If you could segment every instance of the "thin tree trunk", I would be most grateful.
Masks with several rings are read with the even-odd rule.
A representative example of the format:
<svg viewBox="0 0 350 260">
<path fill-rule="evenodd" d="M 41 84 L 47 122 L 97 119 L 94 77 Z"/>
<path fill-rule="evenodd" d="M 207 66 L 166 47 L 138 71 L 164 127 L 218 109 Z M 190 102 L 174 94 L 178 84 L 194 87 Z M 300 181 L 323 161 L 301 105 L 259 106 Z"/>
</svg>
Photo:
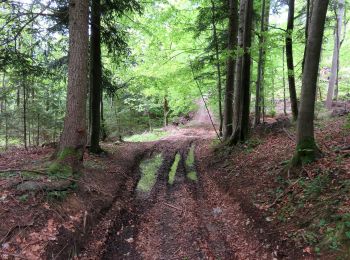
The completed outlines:
<svg viewBox="0 0 350 260">
<path fill-rule="evenodd" d="M 102 141 L 105 141 L 107 137 L 107 133 L 105 124 L 104 113 L 104 106 L 103 97 L 103 93 L 101 90 L 101 103 L 100 101 L 101 107 L 101 133 Z"/>
<path fill-rule="evenodd" d="M 293 41 L 292 36 L 293 38 L 294 22 L 294 18 L 295 0 L 290 0 L 289 3 L 288 21 L 287 25 L 286 44 L 286 56 L 287 60 L 288 76 L 289 88 L 291 107 L 294 121 L 295 120 L 297 120 L 298 114 L 298 104 L 296 92 L 295 79 L 294 63 L 293 58 Z"/>
<path fill-rule="evenodd" d="M 23 140 L 25 149 L 29 148 L 28 147 L 27 142 L 27 104 L 26 91 L 26 87 L 25 78 L 22 83 L 23 99 Z"/>
<path fill-rule="evenodd" d="M 3 76 L 2 83 L 2 87 L 4 95 L 4 107 L 5 125 L 5 150 L 9 149 L 8 148 L 8 122 L 7 105 L 7 92 L 5 84 L 6 73 L 4 71 Z"/>
<path fill-rule="evenodd" d="M 37 113 L 37 136 L 36 145 L 39 146 L 40 142 L 40 113 Z"/>
<path fill-rule="evenodd" d="M 315 100 L 317 85 L 316 85 L 318 74 L 319 65 L 322 43 L 327 9 L 329 0 L 314 0 L 314 4 L 307 45 L 307 48 L 303 78 L 301 97 L 300 110 L 297 126 L 297 143 L 296 154 L 293 159 L 292 163 L 296 165 L 308 163 L 313 161 L 316 159 L 320 152 L 315 142 L 314 131 L 314 120 Z"/>
<path fill-rule="evenodd" d="M 164 96 L 163 103 L 164 120 L 164 127 L 167 127 L 169 123 L 168 120 L 170 110 L 167 98 L 168 97 Z"/>
<path fill-rule="evenodd" d="M 285 47 L 283 47 L 282 59 L 283 65 L 283 76 L 282 74 L 283 80 L 283 100 L 284 108 L 283 106 L 284 111 L 284 115 L 287 116 L 286 103 L 286 90 L 285 73 Z"/>
<path fill-rule="evenodd" d="M 217 68 L 217 79 L 218 99 L 219 119 L 220 123 L 219 128 L 219 135 L 222 136 L 223 132 L 223 122 L 222 101 L 222 88 L 221 69 L 219 53 L 219 44 L 218 40 L 216 23 L 215 18 L 215 4 L 214 0 L 211 0 L 212 8 L 212 18 L 213 36 L 215 48 L 216 70 Z"/>
<path fill-rule="evenodd" d="M 341 41 L 340 40 L 342 32 L 342 26 L 343 22 L 344 10 L 345 1 L 343 0 L 338 0 L 338 4 L 336 13 L 337 19 L 335 26 L 334 35 L 334 44 L 333 55 L 331 72 L 327 96 L 326 105 L 327 108 L 331 110 L 333 102 L 333 97 L 337 97 L 338 95 L 338 91 L 335 91 L 338 80 L 339 63 L 340 45 Z"/>
<path fill-rule="evenodd" d="M 91 106 L 91 131 L 90 152 L 97 153 L 103 152 L 99 144 L 101 130 L 100 126 L 101 116 L 101 92 L 102 72 L 101 49 L 101 0 L 92 0 L 91 17 L 91 43 L 90 54 L 91 52 L 90 76 L 91 92 L 90 90 Z"/>
<path fill-rule="evenodd" d="M 230 145 L 234 145 L 241 141 L 245 141 L 248 137 L 249 127 L 250 89 L 251 65 L 251 57 L 250 53 L 251 41 L 252 17 L 253 0 L 242 0 L 240 4 L 240 16 L 239 14 L 240 21 L 238 37 L 238 46 L 244 50 L 244 54 L 238 58 L 236 66 L 236 82 L 234 94 L 234 130 L 229 143 Z"/>
<path fill-rule="evenodd" d="M 235 72 L 236 56 L 235 52 L 237 45 L 238 23 L 238 0 L 229 0 L 229 14 L 228 37 L 228 47 L 227 47 L 229 55 L 227 61 L 227 71 L 225 91 L 224 110 L 224 140 L 228 140 L 232 134 L 233 106 L 233 102 Z"/>
<path fill-rule="evenodd" d="M 88 22 L 89 0 L 70 0 L 69 5 L 69 52 L 68 75 L 67 104 L 67 108 L 63 131 L 60 140 L 57 156 L 57 164 L 53 164 L 49 171 L 56 173 L 62 171 L 70 170 L 73 172 L 77 171 L 81 167 L 86 143 L 86 109 L 88 77 Z"/>
</svg>

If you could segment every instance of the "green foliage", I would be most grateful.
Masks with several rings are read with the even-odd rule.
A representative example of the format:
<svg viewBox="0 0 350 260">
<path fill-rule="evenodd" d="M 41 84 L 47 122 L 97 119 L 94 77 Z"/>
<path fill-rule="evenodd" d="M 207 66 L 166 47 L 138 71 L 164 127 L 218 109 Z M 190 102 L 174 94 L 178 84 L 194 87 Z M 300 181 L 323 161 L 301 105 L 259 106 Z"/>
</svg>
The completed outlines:
<svg viewBox="0 0 350 260">
<path fill-rule="evenodd" d="M 175 180 L 176 173 L 177 171 L 178 165 L 181 159 L 181 155 L 177 153 L 175 157 L 174 161 L 171 167 L 168 177 L 168 182 L 170 185 L 174 185 L 173 184 Z"/>
<path fill-rule="evenodd" d="M 137 186 L 137 190 L 141 192 L 147 193 L 151 191 L 153 187 L 156 182 L 157 174 L 158 170 L 161 165 L 163 160 L 161 154 L 159 154 L 148 160 L 143 161 L 140 166 L 141 172 L 141 178 Z"/>
<path fill-rule="evenodd" d="M 68 194 L 68 192 L 66 191 L 49 191 L 51 192 L 47 192 L 46 196 L 48 201 L 63 201 L 67 198 Z"/>
<path fill-rule="evenodd" d="M 23 202 L 27 202 L 29 197 L 29 195 L 28 194 L 24 194 L 18 197 L 19 201 Z"/>
</svg>

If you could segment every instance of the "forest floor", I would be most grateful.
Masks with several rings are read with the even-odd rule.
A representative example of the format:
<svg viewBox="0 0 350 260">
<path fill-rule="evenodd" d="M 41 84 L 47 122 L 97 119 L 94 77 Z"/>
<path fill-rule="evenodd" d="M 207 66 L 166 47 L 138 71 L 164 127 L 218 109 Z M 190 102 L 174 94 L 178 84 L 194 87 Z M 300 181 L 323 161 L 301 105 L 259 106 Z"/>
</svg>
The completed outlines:
<svg viewBox="0 0 350 260">
<path fill-rule="evenodd" d="M 49 157 L 53 150 L 49 148 L 37 148 L 26 151 L 17 149 L 1 154 L 0 162 L 0 259 L 208 259 L 336 259 L 337 255 L 343 259 L 349 257 L 348 247 L 350 230 L 350 137 L 346 116 L 317 121 L 316 137 L 325 157 L 293 173 L 284 170 L 295 149 L 295 139 L 294 126 L 288 126 L 274 119 L 255 130 L 250 141 L 231 150 L 225 149 L 213 141 L 215 134 L 206 122 L 169 129 L 170 134 L 158 141 L 142 143 L 107 143 L 102 146 L 109 153 L 105 156 L 85 155 L 84 172 L 79 176 L 47 176 L 44 170 L 50 161 Z"/>
</svg>

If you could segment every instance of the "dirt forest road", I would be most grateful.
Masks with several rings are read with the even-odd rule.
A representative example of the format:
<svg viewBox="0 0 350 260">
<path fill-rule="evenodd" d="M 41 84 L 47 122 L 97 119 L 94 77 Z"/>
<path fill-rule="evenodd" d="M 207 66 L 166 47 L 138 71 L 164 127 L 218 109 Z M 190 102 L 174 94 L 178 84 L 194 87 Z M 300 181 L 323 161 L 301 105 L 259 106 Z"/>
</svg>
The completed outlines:
<svg viewBox="0 0 350 260">
<path fill-rule="evenodd" d="M 258 238 L 258 234 L 265 231 L 255 229 L 251 219 L 243 213 L 238 202 L 222 192 L 210 177 L 210 173 L 206 171 L 202 151 L 204 147 L 212 142 L 213 133 L 202 127 L 193 127 L 177 130 L 175 134 L 155 143 L 150 151 L 149 156 L 140 163 L 139 179 L 127 186 L 132 195 L 128 200 L 127 206 L 118 204 L 115 208 L 123 213 L 113 220 L 113 213 L 107 214 L 104 221 L 110 226 L 104 237 L 96 234 L 104 233 L 97 229 L 103 229 L 103 223 L 94 231 L 96 239 L 92 239 L 84 252 L 80 255 L 80 259 L 278 259 L 278 248 L 274 248 L 268 242 Z M 153 179 L 148 176 L 153 171 L 155 181 L 150 186 L 144 185 L 144 178 Z"/>
</svg>

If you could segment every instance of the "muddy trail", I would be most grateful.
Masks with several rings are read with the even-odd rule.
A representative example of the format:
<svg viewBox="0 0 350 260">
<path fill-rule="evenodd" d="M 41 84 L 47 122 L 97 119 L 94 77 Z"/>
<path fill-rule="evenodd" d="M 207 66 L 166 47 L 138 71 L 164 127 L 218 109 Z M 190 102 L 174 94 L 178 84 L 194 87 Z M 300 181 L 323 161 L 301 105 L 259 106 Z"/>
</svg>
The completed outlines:
<svg viewBox="0 0 350 260">
<path fill-rule="evenodd" d="M 257 229 L 254 225 L 253 220 L 246 216 L 240 207 L 240 203 L 224 193 L 198 164 L 202 160 L 199 147 L 205 142 L 212 142 L 208 138 L 193 130 L 182 130 L 181 136 L 172 136 L 155 143 L 146 157 L 140 162 L 139 169 L 134 173 L 134 177 L 126 186 L 125 194 L 130 196 L 114 204 L 101 222 L 92 232 L 90 241 L 86 244 L 78 259 L 270 259 L 289 258 L 282 248 L 264 238 L 264 229 Z"/>
</svg>

